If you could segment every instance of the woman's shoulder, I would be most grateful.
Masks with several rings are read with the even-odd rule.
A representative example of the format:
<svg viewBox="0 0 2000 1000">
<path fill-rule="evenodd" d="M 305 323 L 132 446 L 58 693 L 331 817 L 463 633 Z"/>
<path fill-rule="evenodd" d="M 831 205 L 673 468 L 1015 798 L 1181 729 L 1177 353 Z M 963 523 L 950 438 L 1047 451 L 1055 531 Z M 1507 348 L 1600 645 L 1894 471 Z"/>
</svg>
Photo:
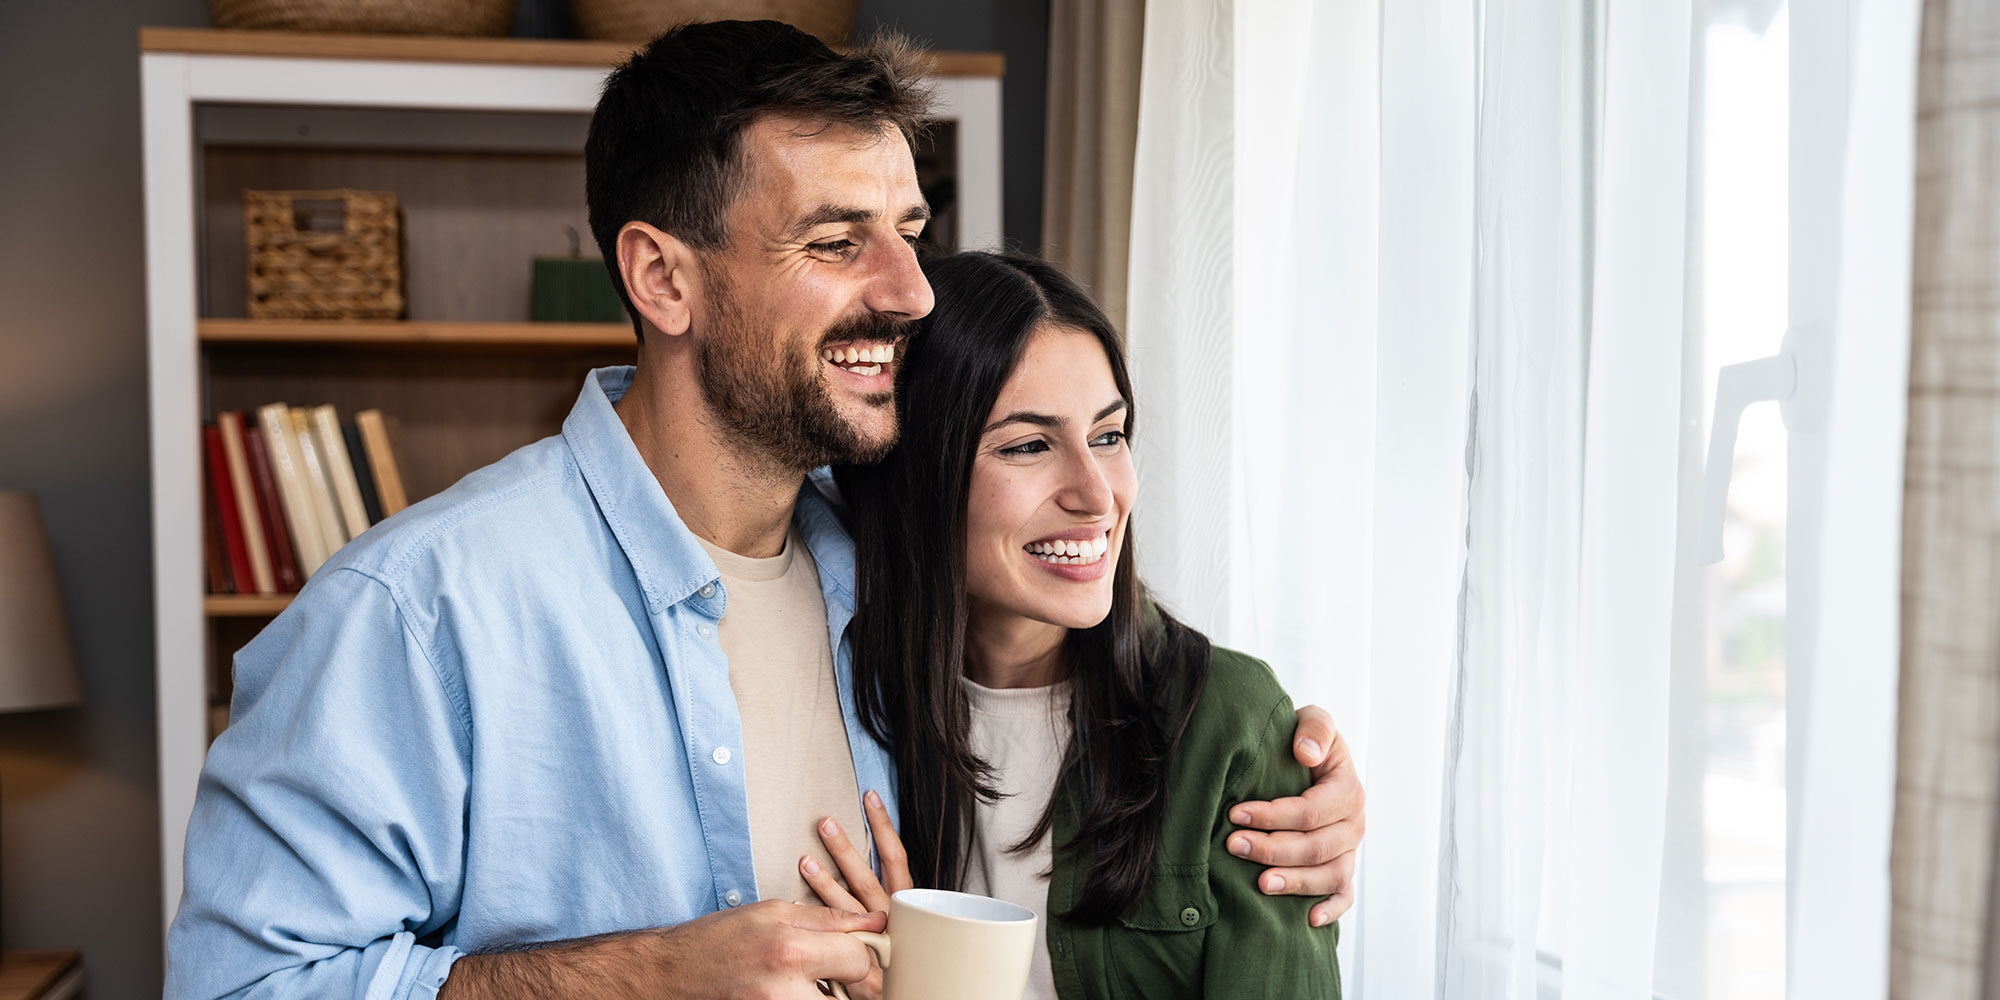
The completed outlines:
<svg viewBox="0 0 2000 1000">
<path fill-rule="evenodd" d="M 1291 700 L 1268 663 L 1247 653 L 1221 646 L 1211 646 L 1208 680 L 1203 702 L 1213 698 L 1215 707 L 1222 710 L 1246 712 L 1260 715 L 1268 713 L 1275 706 L 1282 704 L 1289 710 Z"/>
<path fill-rule="evenodd" d="M 1290 700 L 1271 667 L 1264 661 L 1246 653 L 1215 644 L 1198 630 L 1162 614 L 1159 608 L 1149 601 L 1143 611 L 1143 629 L 1156 656 L 1171 648 L 1179 649 L 1184 660 L 1195 650 L 1206 652 L 1207 674 L 1197 711 L 1244 713 L 1267 712 L 1280 701 L 1288 705 Z M 1167 643 L 1170 628 L 1198 641 Z M 1196 664 L 1181 662 L 1172 666 L 1171 673 L 1182 676 Z"/>
<path fill-rule="evenodd" d="M 1271 747 L 1288 745 L 1294 716 L 1292 702 L 1267 663 L 1246 653 L 1220 646 L 1210 648 L 1208 670 L 1182 740 L 1184 749 L 1210 760 L 1244 756 L 1258 756 Z"/>
<path fill-rule="evenodd" d="M 1176 720 L 1185 712 L 1187 720 L 1177 755 L 1183 761 L 1258 757 L 1271 746 L 1289 746 L 1294 717 L 1292 702 L 1267 662 L 1243 652 L 1211 643 L 1204 635 L 1164 614 L 1150 601 L 1143 611 L 1148 641 L 1155 655 L 1180 660 L 1167 666 L 1165 675 L 1183 692 L 1190 690 L 1187 684 L 1198 671 L 1201 678 L 1192 712 L 1177 698 L 1167 709 Z"/>
</svg>

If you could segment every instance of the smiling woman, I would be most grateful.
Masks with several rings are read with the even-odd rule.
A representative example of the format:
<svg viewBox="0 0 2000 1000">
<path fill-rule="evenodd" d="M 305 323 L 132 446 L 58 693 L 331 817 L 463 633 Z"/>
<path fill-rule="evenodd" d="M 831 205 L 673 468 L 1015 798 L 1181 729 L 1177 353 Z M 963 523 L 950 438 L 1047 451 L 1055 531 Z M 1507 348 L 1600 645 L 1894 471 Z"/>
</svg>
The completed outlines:
<svg viewBox="0 0 2000 1000">
<path fill-rule="evenodd" d="M 800 872 L 828 904 L 862 911 L 886 908 L 887 891 L 913 885 L 988 893 L 1045 916 L 1027 995 L 1035 1000 L 1168 996 L 1338 997 L 1337 929 L 1309 925 L 1310 899 L 1277 896 L 1282 879 L 1259 884 L 1225 813 L 1239 800 L 1298 794 L 1308 776 L 1290 756 L 1291 703 L 1264 663 L 1218 647 L 1153 604 L 1137 576 L 1129 526 L 1138 486 L 1128 439 L 1135 411 L 1121 343 L 1102 311 L 1051 263 L 1020 255 L 959 253 L 925 265 L 938 302 L 900 356 L 902 439 L 879 464 L 835 469 L 853 514 L 857 549 L 857 613 L 850 630 L 864 721 L 879 739 L 895 736 L 905 846 L 879 807 L 870 807 L 884 881 L 836 829 L 825 837 L 847 887 L 807 860 Z"/>
</svg>

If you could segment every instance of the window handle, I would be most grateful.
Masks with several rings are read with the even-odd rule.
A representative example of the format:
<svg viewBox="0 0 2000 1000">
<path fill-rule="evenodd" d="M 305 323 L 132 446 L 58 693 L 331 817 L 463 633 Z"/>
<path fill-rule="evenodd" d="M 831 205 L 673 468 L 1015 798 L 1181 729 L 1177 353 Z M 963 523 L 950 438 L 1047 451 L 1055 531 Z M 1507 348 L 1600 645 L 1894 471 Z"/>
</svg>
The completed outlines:
<svg viewBox="0 0 2000 1000">
<path fill-rule="evenodd" d="M 1788 334 L 1786 348 L 1776 355 L 1721 368 L 1718 378 L 1704 480 L 1698 555 L 1703 565 L 1718 563 L 1723 557 L 1723 531 L 1738 428 L 1743 411 L 1752 403 L 1767 401 L 1792 402 L 1799 383 L 1798 363 Z M 1789 426 L 1792 407 L 1786 406 L 1786 418 Z"/>
</svg>

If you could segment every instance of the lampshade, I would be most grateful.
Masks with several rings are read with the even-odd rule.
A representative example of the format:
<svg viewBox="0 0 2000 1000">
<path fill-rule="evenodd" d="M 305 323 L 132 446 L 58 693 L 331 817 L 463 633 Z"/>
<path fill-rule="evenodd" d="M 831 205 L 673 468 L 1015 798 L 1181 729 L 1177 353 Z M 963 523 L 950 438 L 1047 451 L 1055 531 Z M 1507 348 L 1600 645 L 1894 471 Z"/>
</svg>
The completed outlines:
<svg viewBox="0 0 2000 1000">
<path fill-rule="evenodd" d="M 55 577 L 53 561 L 35 497 L 26 491 L 0 491 L 0 713 L 70 706 L 81 701 L 82 694 L 75 654 Z"/>
</svg>

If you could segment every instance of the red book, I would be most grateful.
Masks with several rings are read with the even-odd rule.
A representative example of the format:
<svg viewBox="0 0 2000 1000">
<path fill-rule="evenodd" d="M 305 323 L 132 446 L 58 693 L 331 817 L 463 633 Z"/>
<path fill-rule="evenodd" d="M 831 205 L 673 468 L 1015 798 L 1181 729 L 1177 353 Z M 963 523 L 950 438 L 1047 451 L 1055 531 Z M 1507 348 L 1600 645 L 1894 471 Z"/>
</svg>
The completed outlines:
<svg viewBox="0 0 2000 1000">
<path fill-rule="evenodd" d="M 296 592 L 302 584 L 298 569 L 298 563 L 280 501 L 265 441 L 261 433 L 245 433 L 245 442 L 260 515 L 269 547 L 279 592 Z"/>
<path fill-rule="evenodd" d="M 212 477 L 205 475 L 202 479 L 204 499 L 204 558 L 207 576 L 208 592 L 212 594 L 231 594 L 234 589 L 228 568 L 218 510 L 213 490 Z M 207 460 L 204 456 L 204 468 L 207 469 Z"/>
<path fill-rule="evenodd" d="M 236 591 L 240 593 L 256 593 L 250 582 L 253 578 L 246 542 L 243 534 L 220 430 L 211 424 L 203 426 L 203 434 L 208 467 L 222 529 L 223 541 Z"/>
</svg>

